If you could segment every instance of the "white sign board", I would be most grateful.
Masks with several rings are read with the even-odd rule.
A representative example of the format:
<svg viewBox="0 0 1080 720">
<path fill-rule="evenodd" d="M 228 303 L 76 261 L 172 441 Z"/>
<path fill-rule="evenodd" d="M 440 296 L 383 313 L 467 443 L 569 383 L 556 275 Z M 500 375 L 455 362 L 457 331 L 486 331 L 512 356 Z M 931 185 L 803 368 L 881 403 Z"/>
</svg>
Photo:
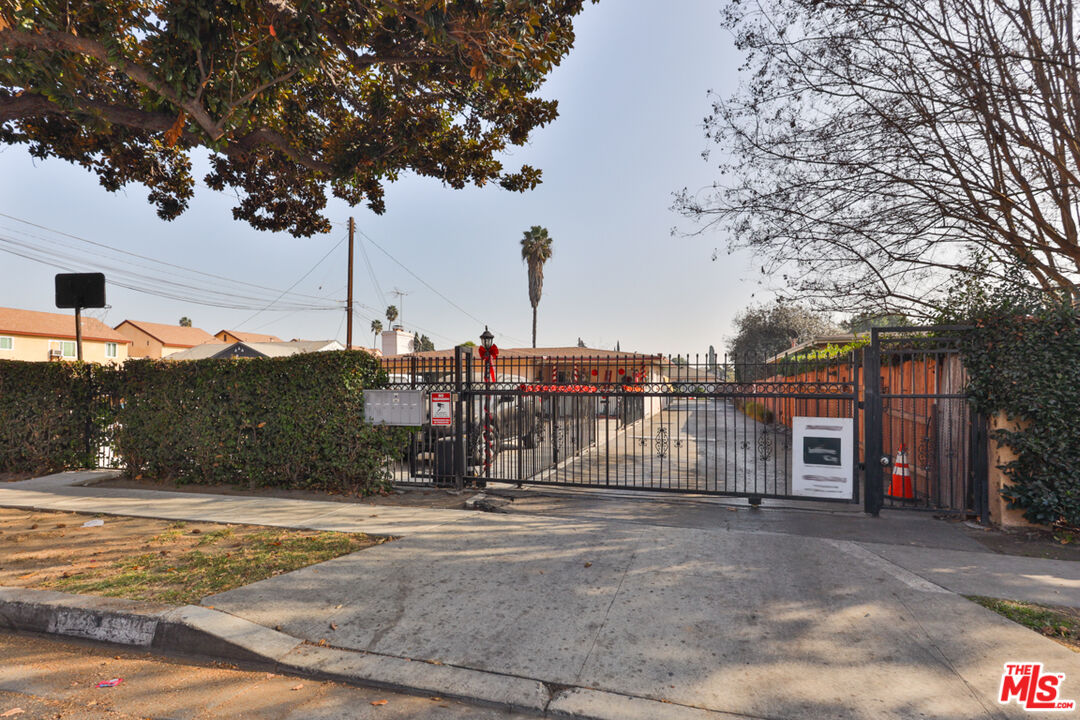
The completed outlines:
<svg viewBox="0 0 1080 720">
<path fill-rule="evenodd" d="M 808 497 L 844 500 L 854 500 L 854 424 L 852 418 L 793 417 L 792 478 L 792 495 Z"/>
<path fill-rule="evenodd" d="M 433 392 L 430 396 L 430 404 L 431 410 L 430 417 L 432 426 L 452 426 L 451 401 L 451 393 L 447 392 L 443 393 L 437 392 Z"/>
</svg>

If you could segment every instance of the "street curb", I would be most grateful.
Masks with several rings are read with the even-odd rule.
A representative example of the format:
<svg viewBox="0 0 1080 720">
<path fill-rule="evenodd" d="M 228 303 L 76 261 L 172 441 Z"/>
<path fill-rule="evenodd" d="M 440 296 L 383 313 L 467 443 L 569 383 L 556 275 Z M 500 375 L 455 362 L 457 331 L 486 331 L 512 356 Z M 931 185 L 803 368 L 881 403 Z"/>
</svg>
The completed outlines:
<svg viewBox="0 0 1080 720">
<path fill-rule="evenodd" d="M 704 709 L 584 688 L 570 688 L 553 699 L 548 708 L 548 716 L 578 720 L 655 720 L 659 718 L 666 720 L 731 720 L 740 719 L 751 720 L 752 716 Z"/>
<path fill-rule="evenodd" d="M 663 717 L 678 720 L 717 720 L 741 716 L 582 688 L 553 688 L 538 680 L 391 656 L 312 645 L 288 635 L 209 607 L 187 605 L 182 607 L 114 598 L 68 594 L 54 591 L 0 586 L 0 629 L 77 638 L 147 650 L 272 667 L 276 672 L 374 687 L 421 696 L 438 696 L 509 710 L 551 717 L 570 717 L 585 720 L 624 720 Z"/>
<path fill-rule="evenodd" d="M 437 695 L 505 709 L 543 714 L 551 696 L 546 686 L 540 681 L 445 665 L 311 645 L 293 637 L 209 607 L 187 605 L 181 607 L 113 598 L 67 594 L 55 591 L 0 587 L 0 629 L 73 637 L 144 649 L 273 667 L 278 672 L 354 683 L 424 696 Z"/>
</svg>

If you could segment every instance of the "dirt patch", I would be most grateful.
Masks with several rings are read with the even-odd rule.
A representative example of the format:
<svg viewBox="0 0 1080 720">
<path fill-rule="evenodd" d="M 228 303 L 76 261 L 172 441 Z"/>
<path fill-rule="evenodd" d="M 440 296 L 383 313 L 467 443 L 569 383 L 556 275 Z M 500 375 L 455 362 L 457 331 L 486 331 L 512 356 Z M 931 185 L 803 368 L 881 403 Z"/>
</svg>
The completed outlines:
<svg viewBox="0 0 1080 720">
<path fill-rule="evenodd" d="M 16 482 L 33 478 L 39 476 L 39 474 L 29 473 L 7 472 L 0 472 L 0 483 L 7 482 Z"/>
<path fill-rule="evenodd" d="M 1027 557 L 1074 561 L 1080 561 L 1080 537 L 1068 533 L 1030 528 L 1016 529 L 992 528 L 984 529 L 962 524 L 964 532 L 990 550 L 997 553 Z"/>
<path fill-rule="evenodd" d="M 0 585 L 41 589 L 179 604 L 197 603 L 204 597 L 359 550 L 386 541 L 359 533 L 339 533 L 269 528 L 260 526 L 178 522 L 130 517 L 97 517 L 87 514 L 0 509 Z M 93 520 L 91 528 L 83 524 Z"/>
<path fill-rule="evenodd" d="M 297 490 L 274 488 L 250 488 L 231 486 L 178 484 L 171 482 L 119 477 L 93 484 L 98 487 L 104 487 L 206 494 L 278 498 L 396 506 L 447 509 L 463 509 L 467 499 L 481 491 L 470 489 L 459 492 L 451 490 L 431 488 L 419 488 L 395 491 L 384 495 L 361 496 L 319 491 Z"/>
</svg>

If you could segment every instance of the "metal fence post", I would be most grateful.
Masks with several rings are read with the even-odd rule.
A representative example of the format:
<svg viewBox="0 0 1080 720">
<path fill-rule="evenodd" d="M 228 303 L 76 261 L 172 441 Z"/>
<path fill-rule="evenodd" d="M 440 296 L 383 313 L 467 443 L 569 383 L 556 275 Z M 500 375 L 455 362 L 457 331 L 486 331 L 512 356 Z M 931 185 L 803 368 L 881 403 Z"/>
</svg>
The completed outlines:
<svg viewBox="0 0 1080 720">
<path fill-rule="evenodd" d="M 865 470 L 864 508 L 867 513 L 877 517 L 883 503 L 883 482 L 881 458 L 882 450 L 882 422 L 880 352 L 880 341 L 878 328 L 871 328 L 871 343 L 864 348 L 863 377 L 864 389 L 865 437 L 864 462 Z"/>
<path fill-rule="evenodd" d="M 852 350 L 850 357 L 851 387 L 855 436 L 853 444 L 854 459 L 853 466 L 857 471 L 860 467 L 859 456 L 859 434 L 860 420 L 866 418 L 860 418 L 860 414 L 865 415 L 864 403 L 859 394 L 859 381 L 863 374 L 862 354 L 857 350 Z M 865 493 L 856 481 L 853 485 L 853 502 L 857 504 Z M 864 433 L 863 461 L 862 466 L 864 470 L 864 480 L 867 466 L 866 459 L 865 436 Z"/>
<path fill-rule="evenodd" d="M 460 345 L 455 347 L 454 366 L 455 407 L 454 412 L 454 476 L 455 488 L 460 491 L 464 486 L 464 477 L 466 469 L 463 406 L 463 385 L 462 381 L 463 359 L 464 352 L 469 348 Z"/>
</svg>

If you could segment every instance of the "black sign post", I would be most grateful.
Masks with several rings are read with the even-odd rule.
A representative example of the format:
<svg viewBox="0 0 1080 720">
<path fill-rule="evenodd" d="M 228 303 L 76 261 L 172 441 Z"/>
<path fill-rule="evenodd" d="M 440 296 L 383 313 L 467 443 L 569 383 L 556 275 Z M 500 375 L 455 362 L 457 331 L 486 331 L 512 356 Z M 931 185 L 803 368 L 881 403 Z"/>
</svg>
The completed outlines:
<svg viewBox="0 0 1080 720">
<path fill-rule="evenodd" d="M 105 276 L 101 273 L 67 273 L 55 275 L 55 303 L 58 308 L 74 308 L 76 325 L 77 359 L 83 361 L 82 341 L 81 308 L 105 308 Z"/>
</svg>

